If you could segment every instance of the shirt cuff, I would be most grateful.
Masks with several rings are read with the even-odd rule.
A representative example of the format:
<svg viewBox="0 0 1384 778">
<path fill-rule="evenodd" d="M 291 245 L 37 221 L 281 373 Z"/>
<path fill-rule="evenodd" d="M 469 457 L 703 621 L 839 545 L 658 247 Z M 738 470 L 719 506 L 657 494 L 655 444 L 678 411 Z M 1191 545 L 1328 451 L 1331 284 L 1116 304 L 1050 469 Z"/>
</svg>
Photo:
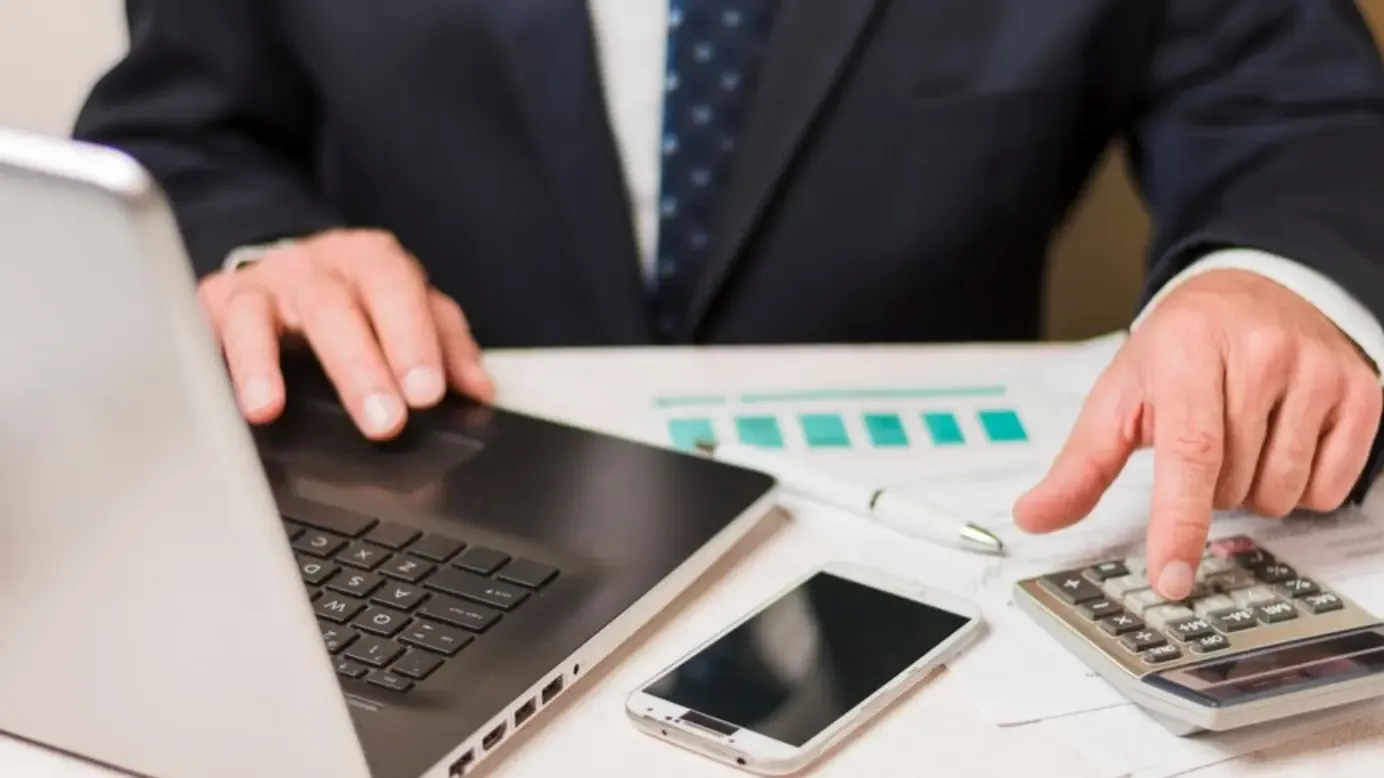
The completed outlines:
<svg viewBox="0 0 1384 778">
<path fill-rule="evenodd" d="M 1256 273 L 1289 289 L 1313 305 L 1351 339 L 1377 369 L 1384 369 L 1384 329 L 1378 317 L 1332 279 L 1301 263 L 1260 251 L 1248 249 L 1229 249 L 1211 253 L 1198 260 L 1172 279 L 1156 293 L 1134 321 L 1131 330 L 1137 327 L 1162 299 L 1179 285 L 1196 276 L 1213 270 L 1232 269 Z"/>
</svg>

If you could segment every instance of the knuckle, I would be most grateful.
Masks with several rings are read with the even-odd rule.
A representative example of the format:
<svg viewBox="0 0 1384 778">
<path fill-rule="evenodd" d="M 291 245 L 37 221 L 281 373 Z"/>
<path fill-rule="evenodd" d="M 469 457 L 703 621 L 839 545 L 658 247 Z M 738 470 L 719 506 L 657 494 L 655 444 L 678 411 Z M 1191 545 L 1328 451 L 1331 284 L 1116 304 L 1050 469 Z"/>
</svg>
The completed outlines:
<svg viewBox="0 0 1384 778">
<path fill-rule="evenodd" d="M 1297 358 L 1298 364 L 1297 376 L 1311 403 L 1324 403 L 1329 402 L 1339 396 L 1343 388 L 1345 377 L 1340 362 L 1340 358 L 1323 347 L 1310 346 L 1302 349 Z"/>
<path fill-rule="evenodd" d="M 1222 443 L 1218 436 L 1207 430 L 1191 428 L 1185 428 L 1176 432 L 1166 445 L 1169 451 L 1186 465 L 1199 471 L 1212 472 L 1219 470 L 1223 452 Z"/>
<path fill-rule="evenodd" d="M 1266 376 L 1278 372 L 1286 372 L 1290 366 L 1292 350 L 1291 338 L 1282 328 L 1271 326 L 1258 326 L 1247 330 L 1238 338 L 1238 348 L 1243 360 L 1255 375 Z"/>
</svg>

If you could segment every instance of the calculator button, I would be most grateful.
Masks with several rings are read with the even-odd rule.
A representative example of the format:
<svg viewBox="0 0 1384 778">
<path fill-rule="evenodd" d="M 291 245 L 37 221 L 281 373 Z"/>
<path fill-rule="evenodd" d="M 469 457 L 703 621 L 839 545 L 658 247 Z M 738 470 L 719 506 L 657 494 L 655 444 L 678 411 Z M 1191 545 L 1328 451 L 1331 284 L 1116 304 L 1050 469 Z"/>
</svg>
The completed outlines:
<svg viewBox="0 0 1384 778">
<path fill-rule="evenodd" d="M 1123 601 L 1125 609 L 1141 617 L 1148 609 L 1166 604 L 1169 602 L 1152 589 L 1143 589 L 1127 594 Z"/>
<path fill-rule="evenodd" d="M 1230 633 L 1251 628 L 1256 626 L 1256 619 L 1254 614 L 1247 610 L 1238 608 L 1210 614 L 1208 618 L 1215 627 L 1223 632 Z"/>
<path fill-rule="evenodd" d="M 1203 582 L 1207 589 L 1214 592 L 1223 593 L 1256 585 L 1259 581 L 1248 571 L 1243 569 L 1235 568 L 1226 572 L 1213 575 L 1206 578 Z"/>
<path fill-rule="evenodd" d="M 1233 559 L 1240 567 L 1252 570 L 1272 564 L 1276 562 L 1275 556 L 1261 549 L 1256 549 L 1234 555 Z"/>
<path fill-rule="evenodd" d="M 1282 596 L 1289 599 L 1297 599 L 1319 593 L 1320 589 L 1313 581 L 1303 578 L 1295 578 L 1276 585 L 1275 590 Z"/>
<path fill-rule="evenodd" d="M 1088 619 L 1095 620 L 1103 619 L 1121 612 L 1121 606 L 1108 598 L 1101 599 L 1088 602 L 1080 606 L 1080 610 Z"/>
<path fill-rule="evenodd" d="M 1077 605 L 1102 598 L 1104 595 L 1099 587 L 1089 581 L 1078 571 L 1073 571 L 1046 576 L 1041 581 L 1043 586 L 1050 592 L 1064 600 L 1068 605 Z"/>
<path fill-rule="evenodd" d="M 1121 613 L 1104 619 L 1100 623 L 1101 629 L 1112 636 L 1119 636 L 1143 629 L 1145 625 L 1141 619 L 1131 614 Z"/>
<path fill-rule="evenodd" d="M 1199 599 L 1194 605 L 1195 615 L 1199 617 L 1205 618 L 1216 612 L 1237 609 L 1235 601 L 1228 596 L 1220 594 Z"/>
<path fill-rule="evenodd" d="M 1143 578 L 1147 571 L 1146 558 L 1142 555 L 1135 554 L 1128 557 L 1123 561 L 1130 574 Z"/>
<path fill-rule="evenodd" d="M 1290 567 L 1281 563 L 1272 563 L 1254 569 L 1254 575 L 1260 582 L 1271 584 L 1283 583 L 1297 577 L 1296 572 Z"/>
<path fill-rule="evenodd" d="M 1344 607 L 1342 600 L 1335 594 L 1328 592 L 1321 592 L 1303 597 L 1300 601 L 1301 607 L 1313 614 L 1320 614 L 1340 610 Z"/>
<path fill-rule="evenodd" d="M 1214 633 L 1195 639 L 1191 644 L 1191 650 L 1195 653 L 1201 654 L 1210 653 L 1227 649 L 1230 647 L 1229 639 L 1223 635 Z"/>
<path fill-rule="evenodd" d="M 1165 629 L 1170 623 L 1195 618 L 1196 614 L 1190 609 L 1184 606 L 1176 604 L 1168 604 L 1149 609 L 1142 615 L 1149 627 L 1160 630 Z"/>
<path fill-rule="evenodd" d="M 1238 569 L 1232 562 L 1224 558 L 1215 556 L 1208 556 L 1201 561 L 1198 567 L 1198 579 L 1205 581 L 1211 577 L 1230 572 Z"/>
<path fill-rule="evenodd" d="M 1146 629 L 1125 634 L 1121 640 L 1125 647 L 1135 652 L 1141 652 L 1167 644 L 1166 639 L 1159 633 Z"/>
<path fill-rule="evenodd" d="M 1142 654 L 1143 660 L 1149 664 L 1161 664 L 1176 660 L 1181 657 L 1181 651 L 1173 644 L 1165 644 L 1152 648 Z"/>
<path fill-rule="evenodd" d="M 1215 634 L 1215 630 L 1207 619 L 1200 617 L 1171 623 L 1168 627 L 1168 632 L 1179 641 L 1185 643 L 1210 635 Z"/>
<path fill-rule="evenodd" d="M 1272 624 L 1284 622 L 1296 618 L 1297 614 L 1292 604 L 1281 601 L 1257 606 L 1254 611 L 1258 620 L 1265 624 Z"/>
<path fill-rule="evenodd" d="M 1129 570 L 1123 561 L 1112 561 L 1100 564 L 1093 567 L 1088 570 L 1088 576 L 1097 582 L 1103 582 L 1110 579 L 1123 577 L 1129 575 Z"/>
<path fill-rule="evenodd" d="M 1251 609 L 1255 606 L 1277 602 L 1277 597 L 1269 586 L 1255 586 L 1249 588 L 1241 589 L 1231 592 L 1230 596 L 1240 608 Z"/>
<path fill-rule="evenodd" d="M 1256 550 L 1257 546 L 1253 540 L 1246 536 L 1241 535 L 1223 538 L 1211 541 L 1208 548 L 1212 556 L 1228 559 L 1232 559 L 1235 555 Z"/>
<path fill-rule="evenodd" d="M 1150 584 L 1142 574 L 1132 574 L 1127 576 L 1108 580 L 1103 583 L 1103 588 L 1107 596 L 1117 600 L 1123 600 L 1126 595 L 1132 592 L 1150 588 Z"/>
</svg>

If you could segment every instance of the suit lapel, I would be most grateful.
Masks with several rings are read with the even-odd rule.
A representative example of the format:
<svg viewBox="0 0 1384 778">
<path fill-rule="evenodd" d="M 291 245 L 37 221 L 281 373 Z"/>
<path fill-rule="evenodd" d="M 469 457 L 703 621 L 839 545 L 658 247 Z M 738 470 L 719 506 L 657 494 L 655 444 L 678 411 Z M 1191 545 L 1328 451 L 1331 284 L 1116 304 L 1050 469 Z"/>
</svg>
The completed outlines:
<svg viewBox="0 0 1384 778">
<path fill-rule="evenodd" d="M 489 9 L 515 97 L 527 123 L 531 150 L 542 163 L 565 234 L 566 256 L 555 258 L 575 279 L 615 343 L 645 343 L 651 339 L 633 227 L 619 159 L 606 114 L 590 19 L 585 0 L 494 0 L 483 5 Z"/>
<path fill-rule="evenodd" d="M 755 99 L 736 158 L 736 170 L 725 192 L 712 255 L 693 295 L 683 335 L 690 339 L 743 248 L 779 181 L 800 146 L 810 124 L 828 96 L 880 0 L 780 0 L 767 56 L 761 71 Z"/>
</svg>

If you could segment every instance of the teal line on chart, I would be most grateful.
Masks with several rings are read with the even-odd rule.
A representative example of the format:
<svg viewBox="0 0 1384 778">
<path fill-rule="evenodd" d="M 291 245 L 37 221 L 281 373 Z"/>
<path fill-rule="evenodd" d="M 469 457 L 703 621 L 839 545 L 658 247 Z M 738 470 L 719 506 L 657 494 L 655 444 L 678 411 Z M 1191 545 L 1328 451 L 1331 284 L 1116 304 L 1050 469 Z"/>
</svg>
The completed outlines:
<svg viewBox="0 0 1384 778">
<path fill-rule="evenodd" d="M 902 421 L 896 413 L 868 413 L 863 416 L 866 429 L 875 447 L 906 447 L 910 443 Z"/>
<path fill-rule="evenodd" d="M 837 414 L 817 413 L 819 414 L 803 414 L 800 418 L 800 422 L 809 447 L 818 448 L 837 448 L 850 446 L 850 440 L 841 416 Z"/>
<path fill-rule="evenodd" d="M 1006 388 L 1001 385 L 979 386 L 871 387 L 810 389 L 769 392 L 749 392 L 739 395 L 739 401 L 746 403 L 764 403 L 829 400 L 932 399 L 989 397 L 1001 397 L 1006 395 Z M 655 407 L 669 408 L 725 405 L 733 396 L 706 394 L 690 394 L 686 395 L 667 395 L 655 397 L 653 403 Z"/>
<path fill-rule="evenodd" d="M 965 443 L 965 439 L 957 420 L 951 412 L 929 412 L 923 414 L 923 420 L 935 445 L 957 445 Z"/>
<path fill-rule="evenodd" d="M 1023 424 L 1015 410 L 983 410 L 978 412 L 978 417 L 990 441 L 999 443 L 1028 441 L 1028 437 Z"/>
<path fill-rule="evenodd" d="M 736 418 L 736 424 L 740 442 L 745 444 L 769 448 L 782 448 L 784 444 L 783 436 L 777 418 L 773 416 L 744 416 Z"/>
<path fill-rule="evenodd" d="M 676 448 L 684 450 L 692 450 L 698 442 L 716 442 L 715 432 L 711 420 L 702 418 L 681 418 L 669 420 L 668 425 L 670 436 L 673 444 Z"/>
</svg>

